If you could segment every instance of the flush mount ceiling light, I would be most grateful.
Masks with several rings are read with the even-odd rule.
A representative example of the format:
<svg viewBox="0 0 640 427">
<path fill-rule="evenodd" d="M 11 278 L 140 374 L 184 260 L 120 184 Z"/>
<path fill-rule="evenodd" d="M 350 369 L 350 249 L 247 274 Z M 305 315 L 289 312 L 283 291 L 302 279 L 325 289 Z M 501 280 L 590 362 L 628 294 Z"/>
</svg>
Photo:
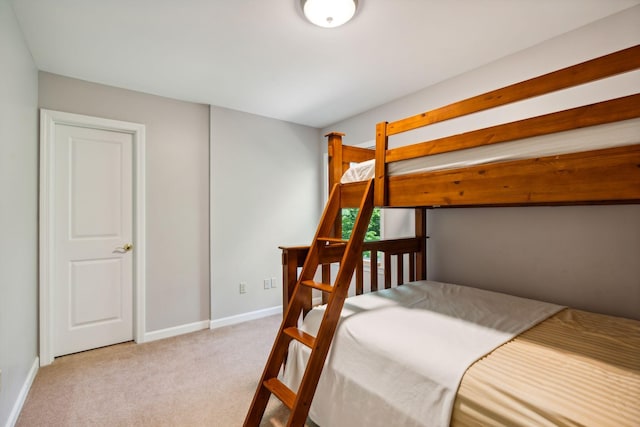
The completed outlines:
<svg viewBox="0 0 640 427">
<path fill-rule="evenodd" d="M 348 22 L 355 14 L 357 6 L 357 0 L 301 0 L 302 8 L 305 16 L 310 22 L 318 26 L 326 28 L 334 28 L 342 25 Z"/>
</svg>

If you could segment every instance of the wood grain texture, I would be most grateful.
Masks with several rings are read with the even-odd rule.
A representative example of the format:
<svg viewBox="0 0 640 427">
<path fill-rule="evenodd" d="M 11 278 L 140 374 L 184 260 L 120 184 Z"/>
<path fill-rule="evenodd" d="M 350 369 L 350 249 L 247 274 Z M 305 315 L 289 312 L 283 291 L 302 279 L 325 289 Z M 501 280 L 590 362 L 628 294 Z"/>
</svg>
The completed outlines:
<svg viewBox="0 0 640 427">
<path fill-rule="evenodd" d="M 342 184 L 341 205 L 342 208 L 353 208 L 358 207 L 360 200 L 358 194 L 362 194 L 363 189 L 365 185 L 365 182 L 356 182 L 354 183 Z"/>
<path fill-rule="evenodd" d="M 345 145 L 343 147 L 343 162 L 348 163 L 356 163 L 363 162 L 369 160 L 375 159 L 375 150 Z"/>
<path fill-rule="evenodd" d="M 295 399 L 295 393 L 282 383 L 276 378 L 271 378 L 263 383 L 266 388 L 272 393 L 278 397 L 289 409 L 293 408 L 294 403 Z"/>
<path fill-rule="evenodd" d="M 296 340 L 302 343 L 308 347 L 312 349 L 315 344 L 315 337 L 314 337 L 299 329 L 295 327 L 291 327 L 284 329 L 284 333 Z"/>
<path fill-rule="evenodd" d="M 387 203 L 386 195 L 387 195 L 387 165 L 386 155 L 388 147 L 387 122 L 381 122 L 376 125 L 376 150 L 375 173 L 374 202 L 375 206 L 385 206 Z"/>
<path fill-rule="evenodd" d="M 456 170 L 441 171 L 393 177 L 389 179 L 389 204 L 395 206 L 495 206 L 553 204 L 628 203 L 640 203 L 640 145 L 607 149 L 491 164 Z"/>
</svg>

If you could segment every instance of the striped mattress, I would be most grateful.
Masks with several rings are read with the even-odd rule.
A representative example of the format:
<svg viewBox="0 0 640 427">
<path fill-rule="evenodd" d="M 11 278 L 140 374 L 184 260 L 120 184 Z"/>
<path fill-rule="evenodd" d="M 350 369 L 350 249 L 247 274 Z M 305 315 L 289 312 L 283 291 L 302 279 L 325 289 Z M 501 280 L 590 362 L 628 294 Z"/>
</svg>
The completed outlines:
<svg viewBox="0 0 640 427">
<path fill-rule="evenodd" d="M 571 309 L 566 309 L 498 348 L 471 366 L 464 375 L 454 404 L 451 426 L 640 426 L 640 322 Z"/>
</svg>

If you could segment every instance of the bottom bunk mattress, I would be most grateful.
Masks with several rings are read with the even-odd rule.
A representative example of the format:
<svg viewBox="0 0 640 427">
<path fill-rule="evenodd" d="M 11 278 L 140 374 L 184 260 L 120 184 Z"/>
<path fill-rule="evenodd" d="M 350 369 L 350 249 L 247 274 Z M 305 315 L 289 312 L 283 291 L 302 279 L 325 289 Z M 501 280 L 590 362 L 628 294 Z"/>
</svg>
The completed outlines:
<svg viewBox="0 0 640 427">
<path fill-rule="evenodd" d="M 640 417 L 637 403 L 640 399 L 640 322 L 566 309 L 560 306 L 462 286 L 422 281 L 348 299 L 310 411 L 310 418 L 321 427 L 366 426 L 529 425 L 634 425 Z M 293 390 L 297 389 L 308 358 L 308 349 L 293 340 L 282 380 Z M 324 310 L 321 306 L 308 314 L 301 328 L 312 334 L 316 332 Z"/>
</svg>

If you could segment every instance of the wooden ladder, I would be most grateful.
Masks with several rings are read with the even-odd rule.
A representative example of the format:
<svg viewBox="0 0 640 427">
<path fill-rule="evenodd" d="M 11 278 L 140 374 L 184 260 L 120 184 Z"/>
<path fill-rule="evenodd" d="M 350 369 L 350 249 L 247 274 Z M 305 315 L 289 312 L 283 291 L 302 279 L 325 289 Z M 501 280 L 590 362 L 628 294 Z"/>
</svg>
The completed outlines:
<svg viewBox="0 0 640 427">
<path fill-rule="evenodd" d="M 334 185 L 289 304 L 259 384 L 244 423 L 244 427 L 257 427 L 260 423 L 271 394 L 279 398 L 290 410 L 290 414 L 287 426 L 292 427 L 304 426 L 310 407 L 340 316 L 341 312 L 357 262 L 362 255 L 362 246 L 373 209 L 373 179 L 366 184 L 352 233 L 348 241 L 329 236 L 335 223 L 341 214 L 340 194 L 342 189 L 339 184 Z M 286 356 L 289 344 L 293 338 L 310 348 L 311 352 L 306 369 L 297 392 L 293 392 L 277 378 Z M 298 321 L 313 288 L 329 293 L 329 299 L 316 338 L 297 328 Z M 320 254 L 323 248 L 344 245 L 344 251 L 334 284 L 316 283 L 313 279 L 320 263 Z"/>
</svg>

